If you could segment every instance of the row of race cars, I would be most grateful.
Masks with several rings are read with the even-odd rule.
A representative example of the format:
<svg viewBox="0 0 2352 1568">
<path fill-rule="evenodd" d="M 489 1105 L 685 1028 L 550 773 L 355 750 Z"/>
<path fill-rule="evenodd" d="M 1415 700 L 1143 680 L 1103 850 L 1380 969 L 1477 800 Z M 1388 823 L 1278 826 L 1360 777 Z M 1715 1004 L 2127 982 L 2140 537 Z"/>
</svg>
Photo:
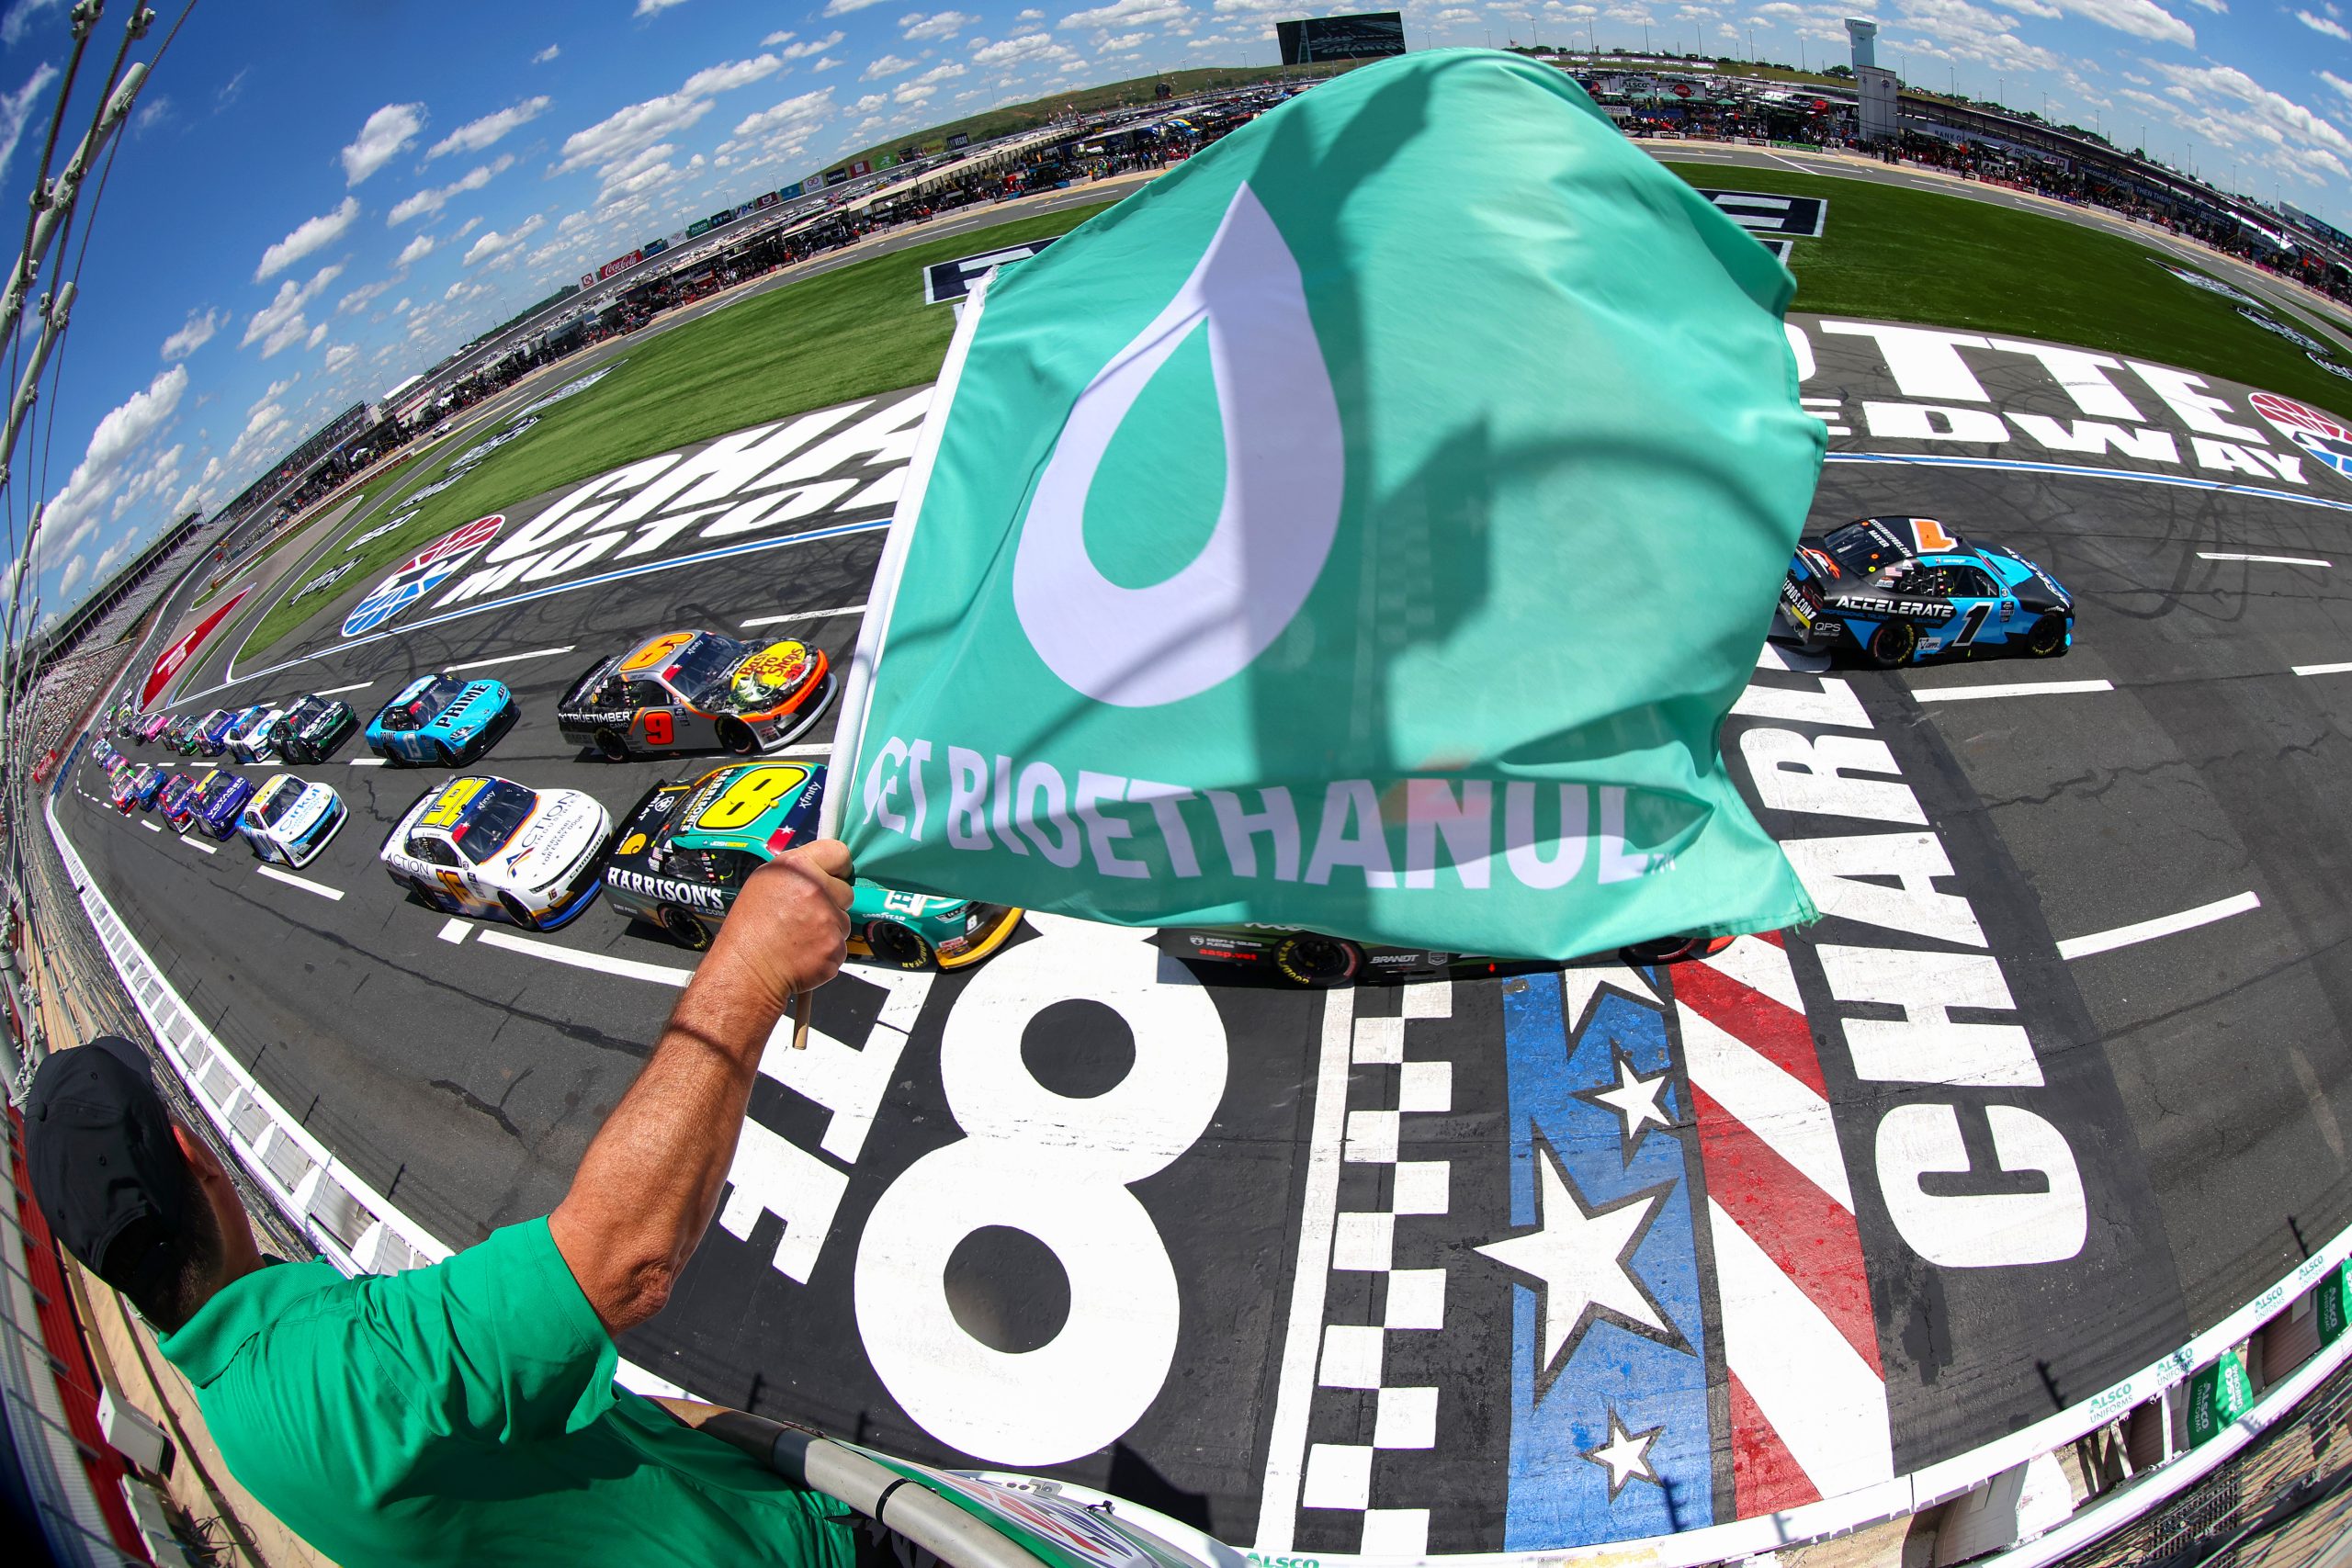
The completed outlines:
<svg viewBox="0 0 2352 1568">
<path fill-rule="evenodd" d="M 825 786 L 825 768 L 758 757 L 804 733 L 831 702 L 835 682 L 824 652 L 792 640 L 755 648 L 705 630 L 657 635 L 593 666 L 569 687 L 556 712 L 564 737 L 615 761 L 640 752 L 721 750 L 745 759 L 650 790 L 615 828 L 605 807 L 587 793 L 469 773 L 424 790 L 401 817 L 378 853 L 392 881 L 432 908 L 548 931 L 567 924 L 602 893 L 616 911 L 702 949 L 759 865 L 813 836 Z M 1932 518 L 1861 518 L 1799 548 L 1785 577 L 1771 637 L 1810 650 L 1854 655 L 1881 667 L 1992 651 L 2062 656 L 2073 644 L 2074 600 L 2046 570 L 2009 550 L 1965 542 Z M 390 764 L 465 767 L 514 726 L 514 699 L 503 683 L 437 672 L 411 680 L 362 728 L 346 705 L 323 695 L 177 720 L 118 711 L 116 736 L 252 761 L 325 761 L 355 730 Z M 298 868 L 315 859 L 349 815 L 333 786 L 281 773 L 261 784 L 217 769 L 198 778 L 136 765 L 108 740 L 98 750 L 119 810 L 159 809 L 176 829 L 245 838 L 259 859 Z M 1308 985 L 1501 969 L 1509 958 L 1371 946 L 1307 931 L 1227 928 L 1159 933 L 1162 948 L 1185 959 L 1240 964 Z M 852 954 L 909 967 L 962 967 L 998 950 L 1021 920 L 1019 908 L 857 884 Z M 1655 964 L 1706 949 L 1704 938 L 1669 937 L 1615 956 Z"/>
</svg>

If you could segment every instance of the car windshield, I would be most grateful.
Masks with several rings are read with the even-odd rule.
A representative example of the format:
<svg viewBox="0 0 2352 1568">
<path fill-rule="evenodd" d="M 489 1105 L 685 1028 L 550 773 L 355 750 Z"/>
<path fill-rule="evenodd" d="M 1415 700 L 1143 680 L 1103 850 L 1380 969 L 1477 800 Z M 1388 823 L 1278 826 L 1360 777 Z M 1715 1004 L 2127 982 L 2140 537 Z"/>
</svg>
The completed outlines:
<svg viewBox="0 0 2352 1568">
<path fill-rule="evenodd" d="M 225 773 L 215 773 L 204 782 L 198 791 L 198 798 L 208 804 L 225 796 L 232 791 L 239 781 L 232 775 Z"/>
<path fill-rule="evenodd" d="M 1865 518 L 1832 532 L 1823 542 L 1822 547 L 1838 564 L 1842 570 L 1863 578 L 1894 561 L 1908 558 L 1910 552 L 1891 533 L 1874 520 Z"/>
<path fill-rule="evenodd" d="M 713 633 L 696 637 L 680 653 L 666 675 L 673 688 L 700 701 L 707 692 L 722 679 L 744 652 L 744 646 Z"/>
<path fill-rule="evenodd" d="M 383 715 L 382 727 L 388 730 L 403 731 L 422 728 L 433 721 L 464 689 L 466 683 L 452 676 L 440 676 L 413 698 L 389 707 Z"/>
<path fill-rule="evenodd" d="M 481 863 L 502 851 L 533 809 L 537 799 L 534 792 L 506 780 L 492 780 L 472 803 L 464 819 L 451 835 L 463 853 L 473 863 Z"/>
<path fill-rule="evenodd" d="M 262 827 L 272 826 L 284 817 L 301 792 L 300 787 L 289 784 L 271 791 L 249 807 L 248 814 Z"/>
<path fill-rule="evenodd" d="M 288 723 L 297 729 L 304 728 L 327 711 L 328 705 L 325 699 L 315 696 L 308 696 L 297 705 L 287 716 Z"/>
</svg>

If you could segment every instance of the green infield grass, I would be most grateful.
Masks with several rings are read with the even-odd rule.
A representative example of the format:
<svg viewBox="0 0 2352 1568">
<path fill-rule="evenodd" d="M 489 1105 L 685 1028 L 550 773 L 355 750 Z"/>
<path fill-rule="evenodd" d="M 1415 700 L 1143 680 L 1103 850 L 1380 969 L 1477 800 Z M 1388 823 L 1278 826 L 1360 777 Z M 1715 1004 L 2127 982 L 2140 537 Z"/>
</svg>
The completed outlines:
<svg viewBox="0 0 2352 1568">
<path fill-rule="evenodd" d="M 1983 201 L 1870 182 L 1720 164 L 1668 164 L 1694 186 L 1824 197 L 1829 204 L 1824 236 L 1794 241 L 1791 265 L 1798 285 L 1792 310 L 1910 321 L 2038 338 L 2169 364 L 2278 391 L 2338 411 L 2352 406 L 2352 384 L 2314 366 L 2301 348 L 2240 317 L 2237 303 L 2181 282 L 2151 262 L 2213 274 L 2119 235 Z M 2308 322 L 2271 309 L 2272 317 L 2317 339 Z"/>
<path fill-rule="evenodd" d="M 923 304 L 921 267 L 1022 240 L 1065 232 L 1112 204 L 1105 201 L 1018 220 L 865 260 L 742 300 L 683 325 L 620 346 L 610 372 L 594 387 L 546 410 L 536 426 L 427 501 L 411 523 L 360 546 L 349 581 L 371 585 L 388 564 L 471 518 L 646 456 L 821 407 L 935 379 L 954 326 L 949 308 Z M 484 430 L 425 463 L 352 519 L 344 536 L 366 531 L 400 511 L 406 496 L 446 477 L 451 461 L 512 421 Z M 316 599 L 291 604 L 281 598 L 255 626 L 238 659 L 255 658 L 319 612 Z M 560 368 L 541 380 L 540 396 L 571 378 Z"/>
</svg>

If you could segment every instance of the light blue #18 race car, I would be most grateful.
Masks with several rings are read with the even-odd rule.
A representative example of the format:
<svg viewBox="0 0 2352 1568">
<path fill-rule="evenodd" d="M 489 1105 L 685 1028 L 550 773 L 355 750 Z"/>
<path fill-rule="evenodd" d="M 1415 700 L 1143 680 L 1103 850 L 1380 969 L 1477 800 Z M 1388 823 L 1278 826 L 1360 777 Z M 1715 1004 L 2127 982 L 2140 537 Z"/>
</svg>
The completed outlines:
<svg viewBox="0 0 2352 1568">
<path fill-rule="evenodd" d="M 419 676 L 400 690 L 370 720 L 364 734 L 368 748 L 395 764 L 458 766 L 479 758 L 512 728 L 517 716 L 511 691 L 496 680 L 466 682 L 450 673 Z"/>
</svg>

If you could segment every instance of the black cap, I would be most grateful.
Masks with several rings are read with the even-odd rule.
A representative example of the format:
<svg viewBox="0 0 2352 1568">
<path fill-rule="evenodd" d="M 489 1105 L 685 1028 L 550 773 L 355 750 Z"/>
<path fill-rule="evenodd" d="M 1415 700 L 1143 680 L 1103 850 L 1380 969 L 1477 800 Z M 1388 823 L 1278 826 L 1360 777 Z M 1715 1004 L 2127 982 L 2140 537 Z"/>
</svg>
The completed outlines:
<svg viewBox="0 0 2352 1568">
<path fill-rule="evenodd" d="M 102 1279 L 138 1300 L 151 1299 L 169 1284 L 175 1263 L 173 1243 L 184 1220 L 185 1164 L 145 1054 L 127 1038 L 107 1035 L 50 1055 L 36 1072 L 25 1107 L 27 1152 L 34 1194 L 55 1238 Z"/>
</svg>

